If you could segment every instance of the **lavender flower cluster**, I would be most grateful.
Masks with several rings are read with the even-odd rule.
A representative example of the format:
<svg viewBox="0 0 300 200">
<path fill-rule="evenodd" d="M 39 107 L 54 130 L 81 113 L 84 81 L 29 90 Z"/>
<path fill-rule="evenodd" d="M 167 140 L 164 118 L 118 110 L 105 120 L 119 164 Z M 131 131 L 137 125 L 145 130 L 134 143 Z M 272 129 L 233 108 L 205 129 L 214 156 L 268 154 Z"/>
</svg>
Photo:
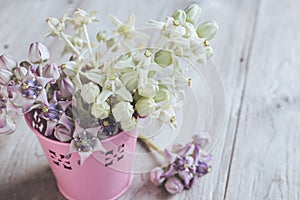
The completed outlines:
<svg viewBox="0 0 300 200">
<path fill-rule="evenodd" d="M 192 142 L 185 145 L 174 145 L 172 152 L 165 150 L 165 156 L 169 164 L 167 167 L 163 168 L 156 167 L 151 171 L 150 175 L 150 179 L 153 184 L 157 186 L 163 186 L 169 194 L 174 194 L 179 193 L 185 189 L 190 189 L 193 185 L 196 177 L 201 177 L 205 175 L 211 171 L 211 167 L 208 163 L 212 157 L 211 155 L 205 155 L 202 150 L 208 142 L 209 138 L 207 133 L 204 133 L 200 135 L 194 135 Z"/>
</svg>

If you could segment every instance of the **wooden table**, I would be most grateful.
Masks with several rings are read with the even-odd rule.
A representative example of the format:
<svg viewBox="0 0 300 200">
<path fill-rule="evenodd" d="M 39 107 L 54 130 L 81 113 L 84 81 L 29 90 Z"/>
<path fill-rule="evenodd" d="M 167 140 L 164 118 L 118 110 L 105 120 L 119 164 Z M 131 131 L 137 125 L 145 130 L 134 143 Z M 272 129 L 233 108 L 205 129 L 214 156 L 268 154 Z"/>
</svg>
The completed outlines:
<svg viewBox="0 0 300 200">
<path fill-rule="evenodd" d="M 202 8 L 202 19 L 215 19 L 219 24 L 220 30 L 215 39 L 211 42 L 215 50 L 214 60 L 217 65 L 224 82 L 227 99 L 227 116 L 222 136 L 213 151 L 213 169 L 210 174 L 198 180 L 193 188 L 178 195 L 172 196 L 150 184 L 148 173 L 135 175 L 134 181 L 131 187 L 120 199 L 226 199 L 256 199 L 286 199 L 295 200 L 300 199 L 300 135 L 299 130 L 300 116 L 300 4 L 298 0 L 275 1 L 271 0 L 229 0 L 225 1 L 219 0 L 211 1 L 203 0 L 198 2 Z M 37 0 L 19 1 L 15 0 L 5 1 L 1 0 L 0 5 L 0 45 L 1 53 L 13 54 L 18 60 L 26 58 L 28 45 L 42 36 L 46 31 L 44 20 L 49 16 L 60 17 L 68 7 L 72 10 L 78 7 L 90 10 L 97 9 L 101 10 L 102 21 L 101 26 L 108 29 L 112 27 L 106 16 L 109 12 L 124 20 L 133 12 L 137 17 L 137 27 L 142 26 L 145 19 L 155 19 L 162 20 L 176 9 L 184 8 L 193 1 L 130 0 L 118 1 L 87 1 L 73 0 L 63 1 Z M 18 132 L 12 135 L 0 137 L 0 199 L 6 200 L 25 199 L 64 199 L 56 187 L 55 181 L 39 144 L 36 138 L 20 120 Z M 50 44 L 51 50 L 55 48 L 54 44 Z"/>
</svg>

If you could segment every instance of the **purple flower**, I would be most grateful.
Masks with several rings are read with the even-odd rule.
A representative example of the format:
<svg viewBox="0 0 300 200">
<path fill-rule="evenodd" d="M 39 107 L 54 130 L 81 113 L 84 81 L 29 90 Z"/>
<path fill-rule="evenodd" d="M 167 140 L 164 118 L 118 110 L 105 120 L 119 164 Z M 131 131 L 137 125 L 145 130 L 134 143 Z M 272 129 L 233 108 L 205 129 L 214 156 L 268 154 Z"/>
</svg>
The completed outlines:
<svg viewBox="0 0 300 200">
<path fill-rule="evenodd" d="M 12 72 L 11 72 L 8 70 L 4 69 L 0 69 L 0 85 L 7 85 L 10 81 L 12 78 L 12 74 L 13 76 Z"/>
<path fill-rule="evenodd" d="M 194 182 L 194 178 L 203 176 L 211 171 L 211 166 L 207 164 L 211 159 L 211 155 L 206 155 L 202 152 L 202 148 L 208 144 L 209 138 L 208 133 L 203 133 L 200 135 L 194 135 L 191 143 L 184 145 L 177 144 L 173 146 L 173 152 L 171 152 L 166 149 L 165 152 L 165 156 L 169 164 L 161 174 L 155 173 L 155 171 L 151 172 L 150 176 L 151 180 L 155 185 L 159 185 L 164 184 L 165 189 L 171 194 L 175 194 L 180 192 L 184 189 L 188 189 L 191 188 Z"/>
<path fill-rule="evenodd" d="M 22 98 L 23 104 L 23 112 L 25 113 L 29 111 L 33 108 L 33 106 L 36 102 L 40 102 L 46 105 L 48 105 L 47 96 L 47 92 L 46 94 L 45 85 L 54 80 L 50 78 L 45 78 L 34 75 L 31 70 L 28 70 L 27 74 L 26 75 L 20 84 L 16 85 L 12 84 L 8 86 L 8 90 L 9 92 L 13 92 L 17 94 L 18 98 Z"/>
<path fill-rule="evenodd" d="M 68 78 L 64 78 L 58 81 L 59 95 L 59 96 L 65 99 L 69 99 L 72 98 L 73 93 L 75 90 L 73 82 Z"/>
<path fill-rule="evenodd" d="M 32 42 L 29 48 L 28 57 L 31 62 L 35 64 L 39 64 L 44 62 L 48 60 L 50 56 L 50 54 L 48 48 L 41 43 L 39 42 L 34 42 L 33 44 Z"/>
<path fill-rule="evenodd" d="M 0 113 L 1 113 L 5 110 L 7 106 L 6 107 L 7 99 L 5 98 L 4 97 L 1 93 L 0 96 Z"/>
<path fill-rule="evenodd" d="M 42 73 L 43 77 L 49 78 L 53 78 L 54 80 L 54 82 L 60 78 L 60 74 L 58 66 L 54 63 L 53 64 L 49 65 L 51 64 L 47 64 L 43 69 Z"/>
<path fill-rule="evenodd" d="M 181 192 L 184 188 L 183 184 L 182 184 L 181 180 L 175 177 L 171 177 L 166 181 L 165 185 L 165 189 L 171 194 L 176 194 Z"/>
<path fill-rule="evenodd" d="M 16 60 L 14 60 L 11 56 L 4 54 L 3 53 L 0 57 L 0 69 L 5 69 L 11 71 L 16 67 L 17 67 L 18 64 Z"/>
<path fill-rule="evenodd" d="M 19 80 L 23 80 L 27 73 L 27 69 L 25 67 L 21 66 L 20 67 L 16 67 L 13 72 L 14 76 Z"/>
<path fill-rule="evenodd" d="M 107 136 L 112 136 L 119 132 L 119 125 L 112 116 L 109 117 L 102 120 L 99 120 L 99 125 L 100 123 L 101 129 L 99 131 L 101 137 L 101 134 Z"/>
<path fill-rule="evenodd" d="M 70 141 L 72 138 L 72 129 L 71 129 L 65 125 L 61 124 L 57 124 L 54 129 L 54 135 L 59 141 L 66 142 Z"/>
<path fill-rule="evenodd" d="M 41 117 L 46 120 L 47 120 L 47 128 L 44 135 L 48 136 L 52 135 L 53 131 L 58 124 L 61 124 L 71 131 L 72 129 L 72 125 L 70 121 L 67 117 L 65 113 L 66 109 L 72 104 L 72 101 L 58 101 L 56 97 L 56 92 L 54 92 L 53 96 L 50 102 L 44 103 L 41 104 L 41 110 L 42 112 L 38 115 Z M 59 139 L 60 137 L 56 138 Z"/>
<path fill-rule="evenodd" d="M 152 183 L 156 186 L 159 186 L 163 184 L 166 179 L 163 177 L 162 176 L 164 172 L 164 170 L 162 168 L 158 167 L 154 168 L 150 173 L 150 179 Z"/>
<path fill-rule="evenodd" d="M 75 128 L 73 136 L 73 140 L 71 141 L 70 148 L 68 155 L 74 152 L 78 152 L 80 156 L 81 160 L 80 161 L 80 165 L 83 165 L 84 161 L 95 151 L 99 151 L 104 152 L 106 151 L 97 137 L 98 132 L 100 128 L 101 127 L 94 127 L 86 129 L 84 129 L 78 124 L 81 123 L 77 120 L 75 120 Z"/>
</svg>

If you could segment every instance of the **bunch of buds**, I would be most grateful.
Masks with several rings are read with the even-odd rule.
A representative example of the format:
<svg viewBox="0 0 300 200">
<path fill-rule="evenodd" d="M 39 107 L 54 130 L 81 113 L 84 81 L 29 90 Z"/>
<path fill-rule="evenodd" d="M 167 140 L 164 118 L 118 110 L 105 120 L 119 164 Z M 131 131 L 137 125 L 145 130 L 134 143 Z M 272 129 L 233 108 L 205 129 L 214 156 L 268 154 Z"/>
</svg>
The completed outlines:
<svg viewBox="0 0 300 200">
<path fill-rule="evenodd" d="M 178 144 L 173 146 L 172 152 L 165 150 L 165 156 L 168 162 L 169 163 L 167 167 L 161 168 L 157 167 L 152 170 L 150 174 L 150 179 L 153 184 L 157 186 L 163 186 L 169 194 L 174 194 L 179 193 L 185 189 L 190 189 L 193 185 L 194 181 L 196 177 L 201 177 L 205 175 L 211 171 L 211 167 L 208 163 L 211 159 L 212 155 L 205 155 L 202 149 L 203 149 L 208 142 L 209 138 L 207 132 L 202 134 L 193 136 L 193 142 L 189 143 L 184 146 Z"/>
</svg>

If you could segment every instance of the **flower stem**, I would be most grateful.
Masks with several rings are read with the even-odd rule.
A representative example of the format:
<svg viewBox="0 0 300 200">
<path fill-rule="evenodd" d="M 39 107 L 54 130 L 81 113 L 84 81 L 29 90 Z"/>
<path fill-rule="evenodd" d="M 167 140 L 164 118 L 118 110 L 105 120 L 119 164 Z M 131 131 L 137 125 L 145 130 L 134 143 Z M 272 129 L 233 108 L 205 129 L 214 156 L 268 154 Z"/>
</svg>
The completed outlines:
<svg viewBox="0 0 300 200">
<path fill-rule="evenodd" d="M 62 31 L 60 34 L 62 38 L 67 44 L 74 52 L 78 57 L 80 54 L 80 53 L 74 46 Z"/>
<path fill-rule="evenodd" d="M 156 151 L 157 152 L 162 156 L 165 157 L 165 156 L 162 150 L 161 150 L 151 141 L 143 135 L 141 134 L 139 134 L 138 138 L 149 147 Z"/>
<path fill-rule="evenodd" d="M 88 33 L 86 24 L 83 25 L 84 31 L 84 33 L 86 38 L 89 51 L 89 52 L 92 57 L 92 50 L 90 41 Z"/>
</svg>

